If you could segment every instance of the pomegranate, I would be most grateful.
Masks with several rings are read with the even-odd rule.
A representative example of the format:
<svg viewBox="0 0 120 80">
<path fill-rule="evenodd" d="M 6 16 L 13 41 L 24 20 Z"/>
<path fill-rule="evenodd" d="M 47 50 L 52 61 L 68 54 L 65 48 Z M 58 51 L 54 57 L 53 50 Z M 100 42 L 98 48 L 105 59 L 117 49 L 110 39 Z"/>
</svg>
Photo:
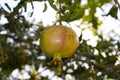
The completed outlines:
<svg viewBox="0 0 120 80">
<path fill-rule="evenodd" d="M 77 36 L 75 32 L 70 28 L 65 26 L 59 25 L 52 25 L 54 26 L 50 26 L 45 29 L 42 34 L 40 40 L 40 46 L 44 53 L 46 53 L 48 55 L 53 57 L 53 61 L 50 63 L 56 66 L 55 68 L 56 68 L 57 75 L 58 74 L 60 74 L 62 69 L 62 60 L 60 59 L 70 57 L 73 55 L 79 44 L 79 41 Z"/>
<path fill-rule="evenodd" d="M 55 25 L 53 26 L 47 27 L 43 32 L 40 39 L 40 46 L 44 53 L 45 53 L 50 56 L 59 58 L 66 58 L 72 56 L 77 48 L 79 44 L 78 38 L 75 32 L 70 28 L 65 26 L 59 25 Z"/>
</svg>

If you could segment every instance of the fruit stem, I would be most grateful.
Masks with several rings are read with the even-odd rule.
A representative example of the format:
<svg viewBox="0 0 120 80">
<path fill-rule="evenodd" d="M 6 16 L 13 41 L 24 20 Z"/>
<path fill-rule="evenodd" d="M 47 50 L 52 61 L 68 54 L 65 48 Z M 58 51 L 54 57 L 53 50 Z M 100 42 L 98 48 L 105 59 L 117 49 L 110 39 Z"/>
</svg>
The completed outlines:
<svg viewBox="0 0 120 80">
<path fill-rule="evenodd" d="M 59 75 L 61 74 L 62 70 L 62 64 L 63 64 L 61 56 L 59 54 L 55 54 L 53 59 L 51 63 L 51 65 L 52 63 L 55 68 L 56 74 Z"/>
<path fill-rule="evenodd" d="M 59 0 L 59 24 L 62 25 L 61 18 L 61 0 Z"/>
<path fill-rule="evenodd" d="M 62 63 L 62 60 L 60 55 L 59 54 L 55 54 L 53 59 L 52 62 L 55 66 L 56 66 Z"/>
</svg>

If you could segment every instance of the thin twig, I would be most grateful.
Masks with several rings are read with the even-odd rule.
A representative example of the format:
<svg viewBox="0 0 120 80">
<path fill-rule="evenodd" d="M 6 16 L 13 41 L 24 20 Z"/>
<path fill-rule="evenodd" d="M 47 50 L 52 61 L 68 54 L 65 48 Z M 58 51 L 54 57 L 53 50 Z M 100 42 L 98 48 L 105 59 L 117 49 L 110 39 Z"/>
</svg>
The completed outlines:
<svg viewBox="0 0 120 80">
<path fill-rule="evenodd" d="M 59 0 L 59 24 L 62 25 L 61 18 L 61 0 Z"/>
</svg>

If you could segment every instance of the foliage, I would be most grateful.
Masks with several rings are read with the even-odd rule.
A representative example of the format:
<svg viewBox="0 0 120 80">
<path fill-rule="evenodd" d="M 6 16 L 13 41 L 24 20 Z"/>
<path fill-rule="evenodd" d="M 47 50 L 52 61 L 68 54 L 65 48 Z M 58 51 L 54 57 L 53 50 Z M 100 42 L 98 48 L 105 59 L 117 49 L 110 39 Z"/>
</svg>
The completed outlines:
<svg viewBox="0 0 120 80">
<path fill-rule="evenodd" d="M 84 40 L 82 36 L 84 35 L 82 34 L 81 33 L 79 47 L 73 56 L 69 58 L 64 58 L 63 61 L 64 62 L 63 67 L 63 71 L 61 75 L 56 75 L 64 79 L 66 79 L 66 75 L 69 74 L 76 80 L 89 80 L 87 79 L 94 80 L 92 79 L 99 80 L 104 80 L 106 75 L 108 79 L 120 79 L 120 72 L 119 74 L 120 68 L 120 64 L 115 65 L 116 61 L 117 62 L 120 55 L 120 41 L 117 41 L 113 38 L 108 39 L 110 40 L 105 39 L 102 34 L 98 34 L 98 27 L 100 26 L 101 22 L 98 18 L 99 17 L 95 16 L 97 8 L 104 10 L 102 7 L 103 5 L 110 4 L 114 6 L 110 8 L 109 7 L 109 12 L 102 17 L 110 15 L 112 17 L 118 20 L 118 16 L 117 16 L 119 4 L 117 0 L 111 1 L 113 0 L 47 0 L 20 0 L 20 1 L 16 7 L 12 9 L 7 2 L 5 5 L 9 10 L 8 12 L 4 7 L 0 6 L 0 19 L 2 20 L 3 15 L 7 20 L 7 23 L 3 24 L 0 24 L 0 80 L 5 80 L 10 78 L 13 70 L 17 69 L 21 70 L 25 69 L 25 66 L 28 65 L 32 66 L 32 71 L 28 71 L 28 73 L 31 77 L 28 79 L 33 80 L 33 79 L 37 80 L 41 79 L 42 80 L 47 80 L 50 78 L 41 76 L 41 72 L 37 71 L 40 67 L 40 65 L 46 69 L 42 70 L 44 71 L 48 69 L 51 71 L 54 71 L 54 67 L 52 65 L 48 65 L 48 63 L 52 58 L 48 56 L 46 57 L 44 53 L 41 50 L 38 44 L 34 43 L 38 41 L 44 28 L 44 25 L 39 25 L 39 22 L 37 25 L 26 20 L 25 16 L 21 14 L 23 13 L 21 12 L 28 12 L 26 11 L 27 5 L 27 3 L 31 3 L 32 8 L 34 9 L 34 4 L 33 6 L 34 1 L 40 2 L 49 2 L 50 6 L 58 13 L 61 13 L 61 16 L 60 21 L 68 23 L 78 20 L 82 20 L 82 24 L 92 24 L 92 26 L 87 29 L 92 29 L 95 34 L 98 38 L 97 44 L 96 46 L 92 46 L 88 44 L 87 44 L 89 40 Z M 43 12 L 47 11 L 47 4 L 45 3 Z M 59 3 L 61 3 L 61 7 L 59 10 Z M 32 12 L 30 17 L 35 13 L 33 12 Z M 44 59 L 40 59 L 39 57 L 44 57 Z M 85 14 L 87 10 L 89 14 Z M 31 31 L 34 27 L 36 29 L 32 31 Z M 20 9 L 25 8 L 22 10 Z"/>
</svg>

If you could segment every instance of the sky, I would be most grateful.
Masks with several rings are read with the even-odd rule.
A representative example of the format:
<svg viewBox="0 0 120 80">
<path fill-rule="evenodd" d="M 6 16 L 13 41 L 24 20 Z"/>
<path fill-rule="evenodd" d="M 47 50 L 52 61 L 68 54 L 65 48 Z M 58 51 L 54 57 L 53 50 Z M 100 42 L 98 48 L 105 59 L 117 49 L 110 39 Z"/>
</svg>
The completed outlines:
<svg viewBox="0 0 120 80">
<path fill-rule="evenodd" d="M 44 4 L 45 2 L 40 3 L 36 2 L 33 3 L 34 7 L 34 13 L 32 17 L 29 17 L 28 13 L 29 15 L 33 10 L 30 3 L 27 4 L 27 12 L 22 13 L 24 16 L 25 14 L 26 19 L 30 21 L 30 22 L 34 22 L 34 24 L 36 24 L 40 22 L 41 21 L 42 21 L 44 26 L 51 25 L 54 23 L 52 22 L 56 20 L 56 12 L 49 6 L 48 7 L 47 11 L 43 13 L 44 8 Z M 105 9 L 105 12 L 101 11 L 103 10 L 97 9 L 96 17 L 97 15 L 101 21 L 102 19 L 103 23 L 99 28 L 99 31 L 97 32 L 103 32 L 104 37 L 108 37 L 111 36 L 115 38 L 116 40 L 120 40 L 120 20 L 115 20 L 115 19 L 110 16 L 106 17 L 101 16 L 101 14 L 104 14 L 108 12 L 110 10 L 107 8 L 112 7 L 109 3 L 108 5 L 102 7 Z M 91 31 L 89 30 L 85 30 L 83 33 L 84 36 L 82 37 L 87 40 L 88 39 L 90 39 L 90 41 L 88 41 L 88 44 L 92 44 L 94 46 L 98 43 L 96 42 L 98 38 L 97 36 L 93 36 Z M 4 6 L 4 8 L 8 11 L 9 11 L 4 4 L 9 2 L 10 1 L 9 6 L 14 8 L 20 0 L 14 1 L 15 0 L 0 0 L 0 6 Z M 80 36 L 81 32 L 81 29 L 77 27 L 76 26 L 76 25 L 80 25 L 81 26 L 79 22 L 80 21 L 73 21 L 75 22 L 71 22 L 70 25 L 74 29 L 78 36 Z M 7 23 L 7 21 L 3 16 L 0 21 L 0 25 L 1 24 Z M 117 34 L 119 35 L 119 37 L 116 37 L 114 36 L 116 35 L 110 32 L 113 31 Z M 18 69 L 17 69 L 12 73 L 15 74 L 16 74 L 17 71 L 18 73 Z M 120 9 L 119 11 L 118 18 L 120 19 Z M 64 24 L 69 26 L 69 25 L 64 23 Z M 48 3 L 47 3 L 46 1 L 47 5 L 49 5 Z M 30 77 L 27 75 L 26 73 L 27 77 Z M 69 74 L 66 76 L 70 76 Z M 55 79 L 57 78 L 52 79 L 55 80 L 57 80 Z M 59 80 L 62 80 L 60 79 L 56 79 Z M 120 1 L 120 0 L 117 0 L 119 1 Z M 89 37 L 88 35 L 89 33 Z M 49 72 L 48 70 L 47 72 Z M 45 75 L 44 73 L 43 75 Z M 15 75 L 17 76 L 19 75 Z"/>
</svg>

